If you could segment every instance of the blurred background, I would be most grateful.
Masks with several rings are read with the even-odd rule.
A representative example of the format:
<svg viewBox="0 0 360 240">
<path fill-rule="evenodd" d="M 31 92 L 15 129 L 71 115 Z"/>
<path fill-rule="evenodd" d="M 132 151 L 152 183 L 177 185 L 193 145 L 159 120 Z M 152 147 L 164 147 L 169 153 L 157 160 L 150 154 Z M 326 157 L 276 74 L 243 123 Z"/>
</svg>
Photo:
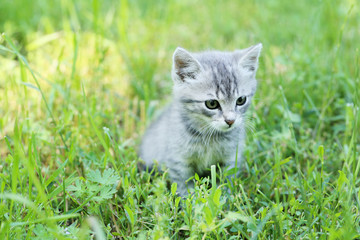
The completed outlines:
<svg viewBox="0 0 360 240">
<path fill-rule="evenodd" d="M 264 1 L 260 0 L 244 1 L 147 1 L 143 0 L 125 1 L 72 1 L 68 0 L 54 1 L 44 1 L 2 0 L 0 6 L 0 31 L 6 34 L 28 60 L 50 100 L 54 111 L 70 111 L 78 102 L 77 95 L 81 93 L 81 83 L 83 83 L 90 99 L 97 100 L 97 104 L 106 112 L 111 111 L 119 112 L 125 100 L 127 106 L 132 103 L 132 99 L 143 100 L 147 110 L 151 100 L 160 100 L 168 97 L 171 90 L 170 70 L 172 53 L 177 46 L 181 46 L 191 51 L 199 51 L 209 49 L 230 50 L 243 48 L 262 41 L 264 46 L 258 78 L 260 83 L 257 106 L 270 115 L 275 111 L 268 112 L 280 96 L 278 85 L 282 86 L 296 112 L 303 112 L 303 108 L 312 109 L 317 106 L 325 106 L 330 99 L 341 104 L 354 101 L 355 77 L 358 66 L 357 62 L 360 32 L 359 27 L 359 8 L 355 0 L 297 1 Z M 9 116 L 0 125 L 3 131 L 13 125 L 15 112 L 29 114 L 30 120 L 40 116 L 39 102 L 29 100 L 40 96 L 34 91 L 22 89 L 20 82 L 35 83 L 31 76 L 22 76 L 17 62 L 13 55 L 2 51 L 0 57 L 2 107 L 0 114 Z M 310 107 L 298 106 L 307 96 L 311 96 L 311 102 L 306 102 Z M 328 111 L 336 111 L 333 105 Z M 1 44 L 8 46 L 2 38 Z"/>
</svg>

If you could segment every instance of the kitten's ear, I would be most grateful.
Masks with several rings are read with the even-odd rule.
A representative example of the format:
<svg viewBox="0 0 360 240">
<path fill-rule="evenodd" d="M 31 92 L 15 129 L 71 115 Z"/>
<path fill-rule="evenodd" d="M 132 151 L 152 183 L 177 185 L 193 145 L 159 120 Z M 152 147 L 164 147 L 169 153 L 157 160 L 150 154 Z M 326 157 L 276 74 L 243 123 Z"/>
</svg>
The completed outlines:
<svg viewBox="0 0 360 240">
<path fill-rule="evenodd" d="M 195 79 L 197 74 L 201 71 L 201 66 L 199 62 L 188 52 L 184 49 L 179 47 L 175 50 L 173 57 L 173 79 L 181 82 L 185 82 L 188 79 Z"/>
<path fill-rule="evenodd" d="M 244 69 L 251 73 L 255 73 L 258 67 L 258 61 L 262 47 L 262 45 L 263 44 L 259 43 L 248 48 L 240 50 L 235 52 L 236 57 L 238 60 L 239 66 Z"/>
</svg>

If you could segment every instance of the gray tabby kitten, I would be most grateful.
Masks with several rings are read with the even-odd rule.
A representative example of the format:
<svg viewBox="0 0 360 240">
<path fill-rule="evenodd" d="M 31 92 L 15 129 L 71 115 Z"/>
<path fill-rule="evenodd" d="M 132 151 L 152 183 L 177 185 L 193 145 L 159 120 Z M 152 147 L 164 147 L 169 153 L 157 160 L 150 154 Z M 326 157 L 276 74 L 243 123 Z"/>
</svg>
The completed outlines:
<svg viewBox="0 0 360 240">
<path fill-rule="evenodd" d="M 184 182 L 196 173 L 200 176 L 206 175 L 211 165 L 218 165 L 233 168 L 235 164 L 240 165 L 245 136 L 245 113 L 249 106 L 256 89 L 257 83 L 255 77 L 258 65 L 258 60 L 263 44 L 258 44 L 248 48 L 231 52 L 209 51 L 198 53 L 190 53 L 184 49 L 177 48 L 173 56 L 173 62 L 172 77 L 174 82 L 173 93 L 173 102 L 147 130 L 143 138 L 140 150 L 140 156 L 145 162 L 146 166 L 151 167 L 155 159 L 161 166 L 165 165 L 168 169 L 170 178 L 177 183 L 179 195 L 183 196 L 187 194 L 187 184 L 190 188 L 193 181 Z M 238 159 L 235 158 L 238 151 Z"/>
</svg>

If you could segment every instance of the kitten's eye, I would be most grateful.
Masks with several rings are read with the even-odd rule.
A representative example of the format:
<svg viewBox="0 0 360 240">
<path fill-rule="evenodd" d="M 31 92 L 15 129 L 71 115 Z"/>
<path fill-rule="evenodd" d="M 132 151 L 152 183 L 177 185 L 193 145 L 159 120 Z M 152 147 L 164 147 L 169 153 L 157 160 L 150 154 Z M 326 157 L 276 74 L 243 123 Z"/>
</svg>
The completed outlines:
<svg viewBox="0 0 360 240">
<path fill-rule="evenodd" d="M 245 104 L 247 99 L 246 98 L 244 95 L 243 97 L 239 97 L 236 102 L 236 105 L 241 106 Z"/>
<path fill-rule="evenodd" d="M 215 109 L 219 107 L 220 105 L 218 101 L 216 100 L 209 100 L 205 101 L 205 104 L 207 108 L 211 109 Z"/>
</svg>

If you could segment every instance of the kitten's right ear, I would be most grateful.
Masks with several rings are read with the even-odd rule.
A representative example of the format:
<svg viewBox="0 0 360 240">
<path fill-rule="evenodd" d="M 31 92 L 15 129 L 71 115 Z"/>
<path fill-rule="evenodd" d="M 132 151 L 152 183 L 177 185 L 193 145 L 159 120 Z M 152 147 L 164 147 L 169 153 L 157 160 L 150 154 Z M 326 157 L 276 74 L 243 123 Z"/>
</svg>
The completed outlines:
<svg viewBox="0 0 360 240">
<path fill-rule="evenodd" d="M 258 66 L 258 62 L 261 50 L 262 50 L 262 45 L 263 44 L 259 43 L 248 48 L 240 50 L 235 52 L 235 56 L 237 57 L 239 62 L 239 66 L 244 69 L 251 73 L 255 74 L 257 70 Z"/>
<path fill-rule="evenodd" d="M 173 79 L 181 82 L 185 82 L 188 80 L 195 79 L 197 74 L 201 71 L 201 66 L 199 62 L 188 52 L 184 49 L 179 47 L 175 50 L 173 57 Z"/>
</svg>

